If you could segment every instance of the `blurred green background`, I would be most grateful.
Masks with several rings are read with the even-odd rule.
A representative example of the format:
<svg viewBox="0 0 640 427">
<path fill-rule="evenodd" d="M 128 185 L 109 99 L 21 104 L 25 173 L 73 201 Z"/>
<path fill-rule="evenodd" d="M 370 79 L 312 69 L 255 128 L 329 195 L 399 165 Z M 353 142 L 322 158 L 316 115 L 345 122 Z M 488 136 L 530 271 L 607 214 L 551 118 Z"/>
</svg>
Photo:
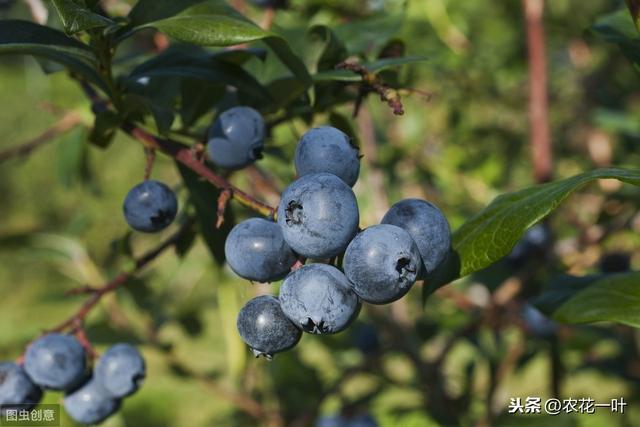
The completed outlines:
<svg viewBox="0 0 640 427">
<path fill-rule="evenodd" d="M 614 325 L 576 327 L 558 326 L 552 334 L 537 334 L 521 315 L 522 306 L 558 271 L 581 275 L 600 272 L 602 257 L 612 253 L 629 255 L 632 267 L 640 266 L 640 217 L 637 213 L 639 191 L 605 180 L 578 193 L 553 216 L 549 224 L 554 236 L 553 255 L 530 259 L 525 267 L 503 263 L 443 289 L 422 305 L 421 285 L 416 285 L 408 298 L 387 308 L 364 310 L 354 328 L 332 337 L 304 336 L 298 348 L 269 362 L 252 358 L 235 330 L 235 318 L 242 304 L 257 293 L 275 293 L 277 285 L 251 285 L 214 261 L 201 240 L 181 258 L 170 251 L 158 258 L 136 281 L 105 300 L 89 319 L 86 331 L 99 350 L 116 341 L 136 342 L 148 361 L 148 377 L 142 391 L 125 402 L 122 410 L 104 426 L 196 426 L 313 425 L 319 417 L 372 415 L 380 426 L 493 425 L 632 426 L 640 424 L 640 336 L 635 329 Z M 360 180 L 356 186 L 363 227 L 378 223 L 390 203 L 406 197 L 423 197 L 438 204 L 454 228 L 501 193 L 533 184 L 528 131 L 526 38 L 521 1 L 492 0 L 294 1 L 289 10 L 277 11 L 273 27 L 297 41 L 311 24 L 330 24 L 351 51 L 376 52 L 394 38 L 404 40 L 407 55 L 426 55 L 428 61 L 402 68 L 397 77 L 403 86 L 432 94 L 429 98 L 417 92 L 404 97 L 406 115 L 397 118 L 374 95 L 368 98 L 358 120 L 350 120 L 365 153 Z M 129 233 L 120 207 L 127 190 L 143 178 L 145 157 L 138 143 L 122 134 L 104 151 L 86 143 L 87 127 L 79 126 L 25 156 L 0 162 L 0 359 L 15 359 L 32 338 L 65 318 L 82 303 L 82 297 L 64 295 L 71 287 L 102 284 L 131 263 L 127 250 L 139 255 L 163 238 Z M 549 0 L 545 12 L 551 127 L 556 177 L 564 177 L 601 166 L 640 164 L 639 76 L 617 47 L 605 43 L 588 30 L 604 16 L 625 6 L 621 0 Z M 0 151 L 26 142 L 52 126 L 65 112 L 76 111 L 89 126 L 92 114 L 79 88 L 64 72 L 46 76 L 33 58 L 0 57 Z M 551 397 L 556 380 L 564 397 L 591 397 L 602 403 L 622 396 L 629 404 L 623 416 L 601 408 L 592 415 L 563 415 L 541 419 L 533 415 L 505 415 L 510 397 Z M 291 160 L 297 139 L 310 126 L 299 119 L 276 126 L 267 144 L 280 155 L 267 157 L 259 163 L 281 189 L 295 177 Z M 169 159 L 159 155 L 152 176 L 176 187 L 183 202 L 187 196 L 175 167 Z M 278 198 L 252 184 L 253 174 L 236 173 L 232 181 L 274 204 Z M 503 304 L 496 303 L 514 282 L 531 286 Z M 26 5 L 19 1 L 4 17 L 31 19 Z M 259 23 L 265 12 L 245 4 L 245 12 Z M 329 116 L 319 113 L 312 124 L 327 124 Z M 352 104 L 335 110 L 349 118 Z M 61 396 L 49 392 L 45 402 L 56 403 Z M 256 401 L 268 414 L 254 414 Z M 248 64 L 259 76 L 261 62 Z M 237 208 L 236 220 L 251 215 Z M 49 25 L 59 26 L 52 11 Z"/>
</svg>

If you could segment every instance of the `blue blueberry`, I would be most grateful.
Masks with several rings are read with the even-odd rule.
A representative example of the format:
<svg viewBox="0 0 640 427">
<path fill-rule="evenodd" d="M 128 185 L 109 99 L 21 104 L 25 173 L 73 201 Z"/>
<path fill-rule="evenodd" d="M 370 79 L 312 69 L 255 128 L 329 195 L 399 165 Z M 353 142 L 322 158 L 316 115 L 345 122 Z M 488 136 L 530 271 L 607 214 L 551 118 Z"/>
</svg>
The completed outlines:
<svg viewBox="0 0 640 427">
<path fill-rule="evenodd" d="M 548 249 L 552 242 L 552 234 L 550 228 L 545 224 L 536 224 L 528 230 L 512 249 L 510 253 L 506 258 L 507 263 L 514 267 L 520 267 L 531 260 L 542 259 L 546 254 Z"/>
<path fill-rule="evenodd" d="M 169 226 L 175 218 L 178 208 L 177 200 L 173 191 L 167 186 L 160 182 L 152 180 L 147 180 L 137 185 L 131 189 L 124 200 L 123 209 L 125 218 L 127 222 L 133 229 L 143 232 L 157 232 Z"/>
<path fill-rule="evenodd" d="M 326 173 L 304 175 L 287 187 L 284 192 L 278 210 L 278 223 L 282 228 L 284 239 L 295 252 L 303 256 L 316 259 L 330 258 L 342 253 L 357 232 L 359 220 L 359 214 L 356 198 L 351 188 L 335 175 Z"/>
<path fill-rule="evenodd" d="M 532 305 L 527 303 L 522 307 L 521 316 L 528 331 L 535 336 L 546 337 L 553 335 L 557 328 L 557 324 Z"/>
<path fill-rule="evenodd" d="M 92 378 L 83 385 L 65 396 L 63 404 L 69 416 L 77 422 L 83 424 L 96 424 L 100 423 L 113 414 L 119 409 L 121 403 L 119 399 L 113 399 L 96 378 Z"/>
<path fill-rule="evenodd" d="M 260 113 L 252 108 L 242 106 L 232 108 L 223 112 L 215 121 L 209 132 L 208 139 L 208 152 L 212 162 L 217 166 L 229 169 L 239 169 L 245 167 L 261 158 L 263 149 L 266 131 L 264 120 Z"/>
<path fill-rule="evenodd" d="M 339 416 L 323 416 L 318 418 L 315 423 L 315 427 L 347 427 L 347 421 L 343 417 Z"/>
<path fill-rule="evenodd" d="M 237 321 L 237 328 L 241 337 L 250 348 L 256 357 L 263 356 L 270 360 L 275 353 L 286 351 L 295 346 L 301 337 L 301 331 L 292 324 L 282 311 L 278 298 L 267 295 L 262 295 L 254 298 L 247 302 L 240 311 Z"/>
<path fill-rule="evenodd" d="M 288 275 L 282 283 L 279 297 L 283 311 L 288 318 L 306 332 L 317 334 L 330 334 L 342 331 L 356 318 L 360 308 L 360 303 L 357 296 L 353 291 L 345 275 L 336 268 L 325 264 L 311 264 L 302 267 Z"/>
<path fill-rule="evenodd" d="M 73 336 L 56 333 L 51 333 L 36 340 L 29 346 L 25 354 L 24 369 L 33 382 L 44 388 L 67 391 L 78 385 L 85 377 L 86 358 L 84 349 L 78 341 Z"/>
<path fill-rule="evenodd" d="M 225 254 L 228 264 L 235 273 L 248 280 L 260 282 L 270 282 L 279 280 L 286 276 L 296 260 L 296 255 L 284 240 L 280 226 L 274 222 L 259 218 L 251 218 L 236 225 L 227 237 L 225 244 Z"/>
<path fill-rule="evenodd" d="M 444 259 L 450 248 L 451 242 L 451 232 L 447 220 L 438 207 L 431 203 L 420 199 L 405 199 L 393 205 L 380 222 L 398 226 L 406 230 L 414 240 L 420 253 L 423 263 L 423 276 L 434 271 Z"/>
<path fill-rule="evenodd" d="M 0 414 L 2 414 L 8 409 L 24 409 L 37 405 L 41 399 L 42 395 L 42 390 L 32 382 L 22 367 L 12 362 L 2 362 L 0 365 Z"/>
<path fill-rule="evenodd" d="M 353 328 L 352 329 L 352 340 L 355 347 L 365 355 L 371 355 L 377 353 L 380 349 L 380 342 L 377 330 L 374 326 L 366 323 L 362 323 Z"/>
<path fill-rule="evenodd" d="M 367 228 L 356 236 L 349 245 L 346 250 L 343 263 L 345 274 L 351 283 L 354 290 L 362 300 L 375 304 L 383 304 L 393 302 L 406 294 L 415 282 L 420 272 L 422 262 L 418 248 L 408 232 L 398 226 L 387 224 L 382 224 Z"/>
<path fill-rule="evenodd" d="M 378 423 L 376 421 L 372 416 L 368 415 L 362 415 L 354 417 L 350 420 L 345 427 L 378 427 Z"/>
<path fill-rule="evenodd" d="M 295 165 L 298 176 L 303 176 L 308 174 L 325 172 L 335 174 L 351 187 L 355 184 L 358 178 L 360 166 L 360 158 L 358 149 L 352 145 L 349 136 L 334 127 L 324 126 L 309 130 L 304 134 L 296 148 L 295 155 Z"/>
<path fill-rule="evenodd" d="M 120 343 L 112 346 L 100 357 L 94 370 L 94 377 L 103 387 L 108 394 L 113 398 L 121 398 L 132 394 L 138 390 L 144 380 L 146 373 L 145 361 L 137 349 L 129 344 Z"/>
</svg>

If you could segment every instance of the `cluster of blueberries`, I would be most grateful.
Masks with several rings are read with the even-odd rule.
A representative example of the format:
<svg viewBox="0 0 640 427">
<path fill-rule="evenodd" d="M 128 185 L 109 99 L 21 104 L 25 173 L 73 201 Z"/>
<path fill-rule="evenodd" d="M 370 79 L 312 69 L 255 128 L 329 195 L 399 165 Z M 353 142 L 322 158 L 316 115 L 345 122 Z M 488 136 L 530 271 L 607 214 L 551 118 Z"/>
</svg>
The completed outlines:
<svg viewBox="0 0 640 427">
<path fill-rule="evenodd" d="M 87 355 L 84 348 L 74 336 L 57 333 L 50 333 L 37 339 L 27 348 L 22 365 L 11 362 L 0 363 L 0 408 L 3 413 L 11 409 L 23 409 L 35 406 L 40 402 L 44 390 L 56 390 L 65 392 L 63 404 L 68 414 L 76 421 L 83 424 L 93 424 L 100 423 L 119 409 L 122 399 L 136 392 L 145 378 L 145 362 L 136 348 L 128 344 L 121 343 L 111 346 L 96 362 L 92 372 L 88 371 Z"/>
<path fill-rule="evenodd" d="M 273 354 L 289 349 L 297 343 L 303 331 L 315 334 L 330 334 L 342 331 L 358 316 L 362 301 L 373 304 L 385 304 L 398 300 L 407 293 L 415 282 L 431 272 L 442 262 L 450 247 L 450 229 L 447 220 L 436 206 L 424 200 L 406 199 L 394 204 L 378 224 L 360 231 L 358 204 L 352 188 L 358 178 L 360 167 L 360 153 L 347 135 L 335 127 L 325 126 L 312 129 L 303 135 L 296 148 L 294 162 L 298 178 L 284 190 L 277 212 L 277 221 L 260 218 L 251 218 L 235 225 L 224 244 L 227 263 L 237 275 L 254 282 L 273 282 L 283 279 L 278 298 L 271 296 L 259 296 L 249 301 L 240 311 L 237 324 L 240 335 L 256 355 L 271 358 Z M 242 169 L 261 157 L 266 133 L 265 124 L 260 113 L 249 107 L 239 106 L 221 113 L 209 130 L 207 149 L 211 163 L 226 169 Z M 124 202 L 124 215 L 131 228 L 145 232 L 159 231 L 172 223 L 177 211 L 177 200 L 171 189 L 158 181 L 148 180 L 131 189 Z M 300 259 L 318 261 L 291 270 Z"/>
</svg>

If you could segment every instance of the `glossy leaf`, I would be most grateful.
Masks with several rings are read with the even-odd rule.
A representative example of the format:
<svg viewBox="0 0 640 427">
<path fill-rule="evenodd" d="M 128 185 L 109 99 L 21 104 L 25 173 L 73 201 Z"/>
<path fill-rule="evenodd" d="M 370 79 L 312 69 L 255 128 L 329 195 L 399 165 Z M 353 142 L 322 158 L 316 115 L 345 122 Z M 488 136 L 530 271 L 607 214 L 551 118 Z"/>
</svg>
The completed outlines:
<svg viewBox="0 0 640 427">
<path fill-rule="evenodd" d="M 590 171 L 570 178 L 535 186 L 519 191 L 499 196 L 488 206 L 461 226 L 453 235 L 452 248 L 446 260 L 428 279 L 425 295 L 437 288 L 451 281 L 487 267 L 508 254 L 528 229 L 551 213 L 571 194 L 585 185 L 597 179 L 611 178 L 635 185 L 640 185 L 640 170 L 631 170 L 616 168 L 608 168 Z"/>
<path fill-rule="evenodd" d="M 196 1 L 192 0 L 184 2 L 179 6 L 167 1 L 154 2 L 142 0 L 132 11 L 130 16 L 134 25 L 133 31 L 145 28 L 155 28 L 171 37 L 184 42 L 202 46 L 229 46 L 262 40 L 303 84 L 305 88 L 310 87 L 312 82 L 308 72 L 302 61 L 291 50 L 287 42 L 277 34 L 262 29 L 241 15 L 223 1 L 219 0 Z M 148 7 L 157 9 L 156 11 L 147 13 L 141 10 L 143 3 L 149 3 Z"/>
<path fill-rule="evenodd" d="M 95 55 L 87 46 L 57 30 L 26 21 L 14 20 L 3 20 L 0 26 L 0 54 L 27 54 L 59 63 L 79 74 L 108 93 L 108 88 L 94 68 L 96 61 Z"/>
<path fill-rule="evenodd" d="M 177 163 L 177 167 L 190 194 L 192 202 L 195 208 L 200 229 L 200 234 L 204 239 L 212 255 L 219 265 L 225 262 L 224 246 L 224 242 L 233 225 L 233 216 L 229 206 L 225 213 L 225 220 L 222 226 L 218 229 L 215 228 L 217 213 L 217 200 L 219 195 L 219 191 L 209 183 L 200 179 L 200 177 L 192 171 L 181 164 Z"/>
<path fill-rule="evenodd" d="M 85 0 L 51 0 L 54 6 L 59 15 L 66 32 L 72 34 L 83 31 L 96 28 L 101 28 L 114 24 L 112 20 L 99 14 L 92 12 L 87 6 Z"/>
<path fill-rule="evenodd" d="M 607 15 L 600 19 L 592 26 L 591 31 L 604 41 L 610 43 L 617 44 L 623 53 L 627 58 L 635 63 L 640 63 L 640 35 L 635 27 L 632 19 L 627 10 L 622 9 L 618 11 Z"/>
<path fill-rule="evenodd" d="M 640 272 L 634 272 L 607 276 L 597 281 L 565 302 L 555 313 L 554 318 L 559 321 L 566 323 L 589 323 L 601 321 L 611 321 L 635 327 L 640 327 Z"/>
</svg>

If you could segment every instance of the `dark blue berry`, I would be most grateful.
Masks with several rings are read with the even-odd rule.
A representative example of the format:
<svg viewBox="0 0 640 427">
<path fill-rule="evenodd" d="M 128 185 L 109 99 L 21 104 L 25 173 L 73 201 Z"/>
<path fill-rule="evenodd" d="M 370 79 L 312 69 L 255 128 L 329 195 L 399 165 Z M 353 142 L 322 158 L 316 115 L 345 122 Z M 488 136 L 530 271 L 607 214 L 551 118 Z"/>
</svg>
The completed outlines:
<svg viewBox="0 0 640 427">
<path fill-rule="evenodd" d="M 358 149 L 352 145 L 349 137 L 339 129 L 327 126 L 312 129 L 304 134 L 296 148 L 295 157 L 295 165 L 298 176 L 302 176 L 314 173 L 331 173 L 342 179 L 348 186 L 352 186 L 357 182 L 360 166 L 360 161 Z"/>
<path fill-rule="evenodd" d="M 306 332 L 317 334 L 330 334 L 342 331 L 356 318 L 360 308 L 360 303 L 344 274 L 334 267 L 326 264 L 312 264 L 304 266 L 288 275 L 281 286 L 279 298 L 281 303 L 282 309 L 287 317 Z"/>
<path fill-rule="evenodd" d="M 44 388 L 67 391 L 78 385 L 85 377 L 86 358 L 84 349 L 74 337 L 57 333 L 53 333 L 44 336 L 33 342 L 28 348 L 25 355 L 24 369 L 32 381 Z"/>
<path fill-rule="evenodd" d="M 227 237 L 225 244 L 225 254 L 227 262 L 235 273 L 248 280 L 260 282 L 270 282 L 279 280 L 286 276 L 296 259 L 296 255 L 284 240 L 280 226 L 274 222 L 259 218 L 251 218 L 236 225 Z"/>
<path fill-rule="evenodd" d="M 141 385 L 144 380 L 146 372 L 145 362 L 141 355 L 136 348 L 127 344 L 121 343 L 112 346 L 102 355 L 98 361 L 94 371 L 94 377 L 103 387 L 111 398 L 121 398 L 133 394 Z"/>
<path fill-rule="evenodd" d="M 278 210 L 278 223 L 282 228 L 284 239 L 295 252 L 309 258 L 320 259 L 334 257 L 343 251 L 357 232 L 359 220 L 357 201 L 351 188 L 335 175 L 326 173 L 317 173 L 303 176 L 294 182 L 285 189 Z"/>
<path fill-rule="evenodd" d="M 264 120 L 259 112 L 249 107 L 235 107 L 225 111 L 218 117 L 209 131 L 208 140 L 208 152 L 212 162 L 217 166 L 229 169 L 239 169 L 249 165 L 261 158 L 266 132 Z"/>
<path fill-rule="evenodd" d="M 96 424 L 100 423 L 113 414 L 119 409 L 121 403 L 119 399 L 113 399 L 96 378 L 92 378 L 82 386 L 66 395 L 63 402 L 65 408 L 70 417 L 80 424 Z"/>
<path fill-rule="evenodd" d="M 12 362 L 4 362 L 0 364 L 0 414 L 4 414 L 7 409 L 26 409 L 36 405 L 41 400 L 42 394 L 42 390 L 32 382 L 22 367 Z"/>
<path fill-rule="evenodd" d="M 414 240 L 420 253 L 423 263 L 423 276 L 434 271 L 444 259 L 450 249 L 451 239 L 450 227 L 447 220 L 438 207 L 431 203 L 420 199 L 405 199 L 393 205 L 380 222 L 398 226 L 406 230 Z"/>
<path fill-rule="evenodd" d="M 345 274 L 351 283 L 354 290 L 362 300 L 375 304 L 382 304 L 394 301 L 405 295 L 415 282 L 420 272 L 422 262 L 418 248 L 408 232 L 397 226 L 386 224 L 382 224 L 367 228 L 356 236 L 349 245 L 346 250 L 343 263 Z"/>
<path fill-rule="evenodd" d="M 301 332 L 283 313 L 279 300 L 272 296 L 264 295 L 252 299 L 246 303 L 240 311 L 237 321 L 237 328 L 241 337 L 252 350 L 256 357 L 263 356 L 270 359 L 277 353 L 285 351 L 295 346 L 301 337 Z"/>
<path fill-rule="evenodd" d="M 178 208 L 176 197 L 173 191 L 167 186 L 160 182 L 152 180 L 147 180 L 137 185 L 131 189 L 124 200 L 123 209 L 125 218 L 127 222 L 133 229 L 143 232 L 157 232 L 165 228 L 171 224 L 175 218 Z"/>
</svg>

